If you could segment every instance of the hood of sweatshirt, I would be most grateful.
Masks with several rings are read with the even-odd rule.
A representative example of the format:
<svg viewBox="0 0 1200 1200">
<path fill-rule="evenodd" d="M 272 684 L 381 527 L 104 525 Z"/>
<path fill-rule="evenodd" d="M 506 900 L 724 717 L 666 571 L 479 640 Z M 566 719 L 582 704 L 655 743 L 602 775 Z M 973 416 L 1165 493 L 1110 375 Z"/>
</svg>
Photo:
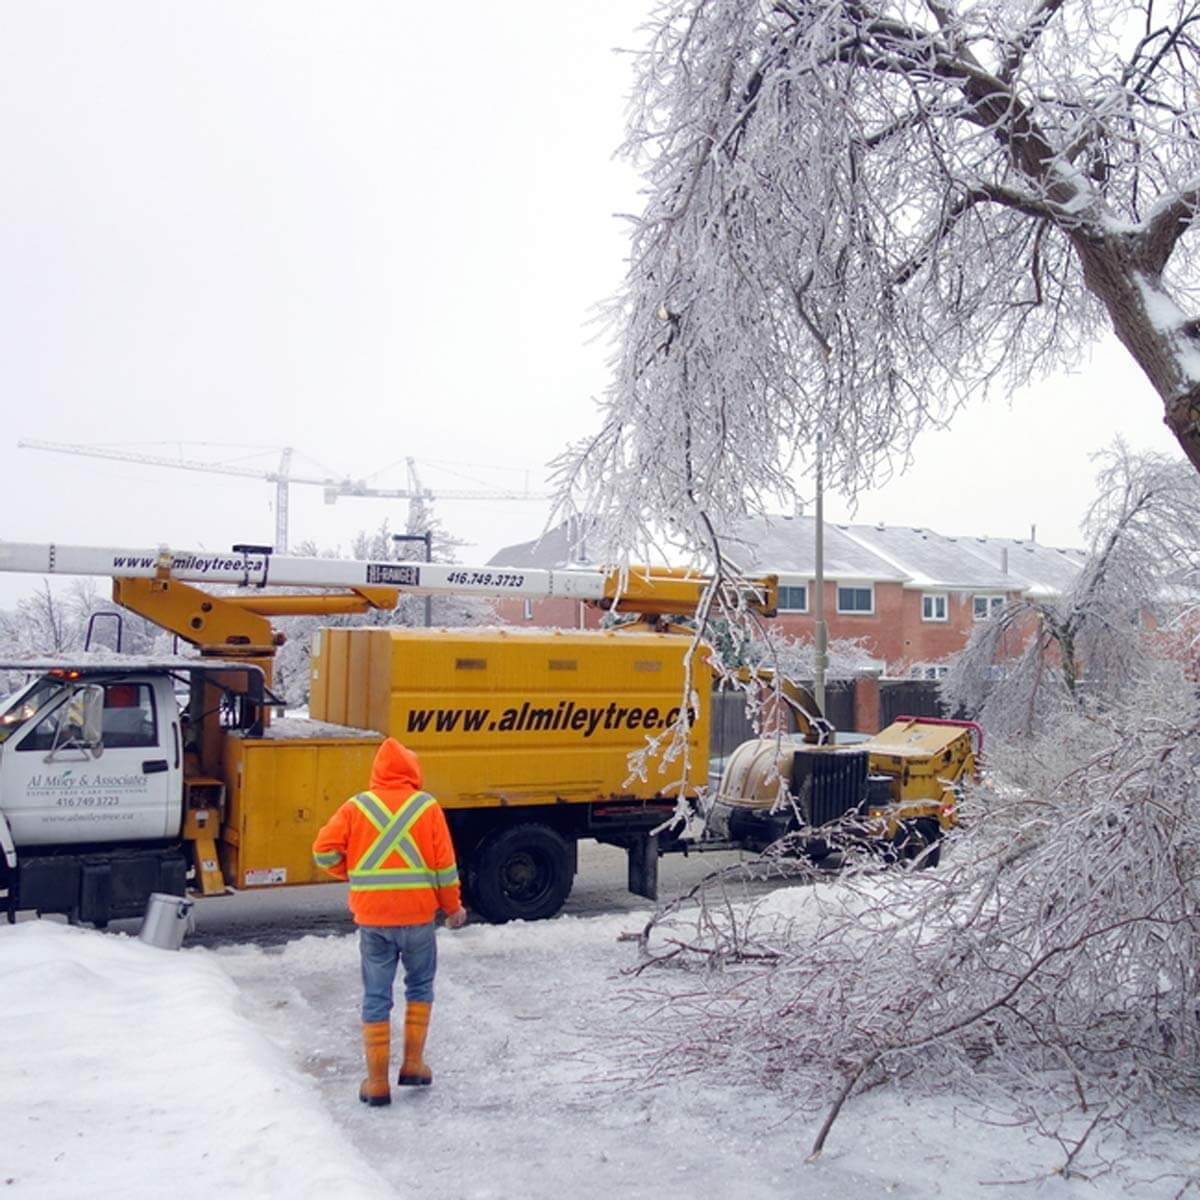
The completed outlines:
<svg viewBox="0 0 1200 1200">
<path fill-rule="evenodd" d="M 373 762 L 370 789 L 376 792 L 400 792 L 407 794 L 422 789 L 422 773 L 418 757 L 394 738 L 388 737 L 379 748 Z"/>
</svg>

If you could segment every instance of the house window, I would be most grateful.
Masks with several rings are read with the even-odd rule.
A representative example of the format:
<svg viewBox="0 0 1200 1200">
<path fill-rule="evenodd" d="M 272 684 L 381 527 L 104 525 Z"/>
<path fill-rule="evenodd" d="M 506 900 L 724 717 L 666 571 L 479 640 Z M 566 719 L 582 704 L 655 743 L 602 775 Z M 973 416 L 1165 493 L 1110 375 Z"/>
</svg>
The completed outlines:
<svg viewBox="0 0 1200 1200">
<path fill-rule="evenodd" d="M 874 612 L 873 596 L 873 586 L 861 587 L 839 586 L 837 590 L 837 612 L 844 613 L 870 614 Z"/>
<path fill-rule="evenodd" d="M 778 607 L 780 611 L 808 612 L 807 594 L 807 585 L 788 585 L 779 587 L 779 596 Z"/>
<path fill-rule="evenodd" d="M 948 599 L 946 593 L 924 593 L 922 597 L 922 620 L 932 622 L 945 622 L 948 618 Z"/>
<path fill-rule="evenodd" d="M 973 600 L 973 614 L 976 621 L 986 620 L 996 616 L 1003 608 L 1006 601 L 1004 595 L 974 595 Z"/>
</svg>

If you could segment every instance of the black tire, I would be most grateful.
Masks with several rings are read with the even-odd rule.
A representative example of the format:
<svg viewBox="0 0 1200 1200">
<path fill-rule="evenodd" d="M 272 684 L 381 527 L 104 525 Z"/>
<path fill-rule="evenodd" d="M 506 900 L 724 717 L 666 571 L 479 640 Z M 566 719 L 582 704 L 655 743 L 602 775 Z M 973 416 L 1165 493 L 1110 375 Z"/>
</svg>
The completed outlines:
<svg viewBox="0 0 1200 1200">
<path fill-rule="evenodd" d="M 935 867 L 939 864 L 941 848 L 941 830 L 937 820 L 925 818 L 907 823 L 896 834 L 896 852 L 900 861 L 917 869 L 926 869 Z"/>
<path fill-rule="evenodd" d="M 571 847 L 561 835 L 548 826 L 536 823 L 514 825 L 484 840 L 472 858 L 468 890 L 473 910 L 489 922 L 502 923 L 512 920 L 536 920 L 551 917 L 558 913 L 570 892 L 573 880 Z"/>
<path fill-rule="evenodd" d="M 818 864 L 824 861 L 833 853 L 833 849 L 828 842 L 822 839 L 811 839 L 805 847 L 805 852 L 809 860 L 814 864 Z"/>
<path fill-rule="evenodd" d="M 8 924 L 16 924 L 18 898 L 16 894 L 17 880 L 16 872 L 11 870 L 2 854 L 0 854 L 0 890 L 7 893 L 5 898 L 0 901 Z"/>
</svg>

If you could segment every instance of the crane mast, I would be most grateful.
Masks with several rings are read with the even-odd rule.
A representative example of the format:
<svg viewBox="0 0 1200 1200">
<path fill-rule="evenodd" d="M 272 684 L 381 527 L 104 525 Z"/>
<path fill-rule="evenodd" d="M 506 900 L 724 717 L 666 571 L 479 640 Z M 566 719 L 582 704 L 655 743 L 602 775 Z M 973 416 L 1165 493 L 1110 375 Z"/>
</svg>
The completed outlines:
<svg viewBox="0 0 1200 1200">
<path fill-rule="evenodd" d="M 415 503 L 443 500 L 532 501 L 548 499 L 546 494 L 507 489 L 431 489 L 423 487 L 416 473 L 415 460 L 407 457 L 408 486 L 402 489 L 372 487 L 364 480 L 345 477 L 321 476 L 293 472 L 292 465 L 296 451 L 291 447 L 281 448 L 278 469 L 272 471 L 234 463 L 223 463 L 150 454 L 109 446 L 54 442 L 35 439 L 20 439 L 18 447 L 50 452 L 244 478 L 264 480 L 275 484 L 275 548 L 283 552 L 289 545 L 290 484 L 321 487 L 327 504 L 333 504 L 340 497 L 409 501 Z"/>
</svg>

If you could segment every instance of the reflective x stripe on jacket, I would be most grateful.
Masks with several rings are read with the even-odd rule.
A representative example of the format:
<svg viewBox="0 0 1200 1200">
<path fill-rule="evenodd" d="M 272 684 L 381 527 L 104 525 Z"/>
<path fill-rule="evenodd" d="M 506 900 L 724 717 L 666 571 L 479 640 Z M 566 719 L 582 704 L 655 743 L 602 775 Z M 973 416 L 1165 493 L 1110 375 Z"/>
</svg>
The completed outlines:
<svg viewBox="0 0 1200 1200">
<path fill-rule="evenodd" d="M 448 914 L 461 909 L 461 894 L 453 844 L 446 818 L 434 797 L 420 789 L 420 769 L 415 757 L 392 739 L 386 739 L 376 755 L 369 788 L 342 803 L 316 834 L 312 848 L 316 865 L 331 876 L 350 883 L 348 902 L 358 925 L 387 926 L 424 923 L 434 919 L 439 909 Z"/>
<path fill-rule="evenodd" d="M 378 835 L 349 873 L 351 891 L 440 887 L 459 882 L 456 865 L 440 871 L 430 869 L 410 833 L 417 820 L 435 801 L 428 793 L 416 792 L 393 814 L 371 792 L 363 792 L 353 798 L 353 803 L 378 831 Z M 384 862 L 393 854 L 399 855 L 405 865 L 383 867 Z"/>
</svg>

